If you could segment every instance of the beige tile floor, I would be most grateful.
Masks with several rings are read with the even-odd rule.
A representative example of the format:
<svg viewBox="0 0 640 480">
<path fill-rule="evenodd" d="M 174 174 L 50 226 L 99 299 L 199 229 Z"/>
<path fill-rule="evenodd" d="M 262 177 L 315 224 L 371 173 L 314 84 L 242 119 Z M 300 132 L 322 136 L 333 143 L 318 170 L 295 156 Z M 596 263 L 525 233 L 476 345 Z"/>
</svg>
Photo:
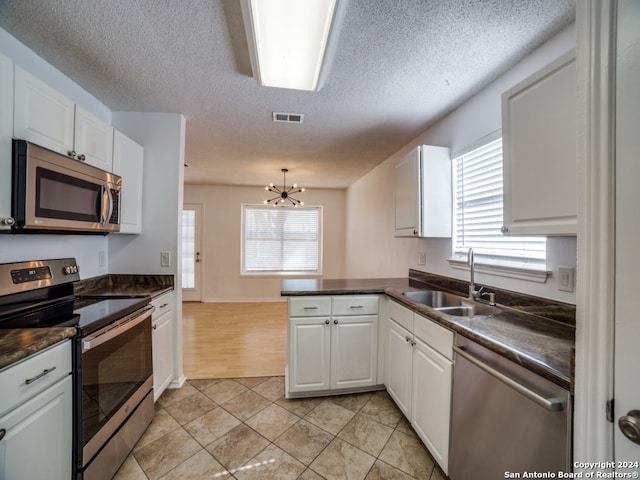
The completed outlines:
<svg viewBox="0 0 640 480">
<path fill-rule="evenodd" d="M 259 377 L 254 378 L 190 380 L 179 390 L 166 390 L 157 403 L 155 418 L 117 474 L 115 480 L 262 479 L 285 480 L 289 479 L 366 480 L 398 479 L 441 480 L 446 479 L 395 404 L 385 391 L 339 396 L 293 400 L 284 399 L 284 377 Z"/>
</svg>

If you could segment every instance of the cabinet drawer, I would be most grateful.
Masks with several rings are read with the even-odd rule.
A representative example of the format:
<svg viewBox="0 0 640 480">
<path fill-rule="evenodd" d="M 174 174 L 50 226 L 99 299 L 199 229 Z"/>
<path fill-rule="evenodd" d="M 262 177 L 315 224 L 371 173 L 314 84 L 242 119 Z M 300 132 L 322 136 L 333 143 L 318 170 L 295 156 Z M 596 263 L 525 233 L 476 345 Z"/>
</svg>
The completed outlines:
<svg viewBox="0 0 640 480">
<path fill-rule="evenodd" d="M 389 302 L 389 315 L 391 319 L 392 319 L 409 331 L 411 333 L 413 333 L 414 325 L 414 313 L 409 309 L 393 301 Z"/>
<path fill-rule="evenodd" d="M 331 315 L 331 297 L 323 296 L 319 296 L 315 297 L 301 297 L 289 298 L 289 316 L 292 317 L 319 316 L 324 316 Z"/>
<path fill-rule="evenodd" d="M 61 343 L 28 358 L 0 372 L 0 383 L 2 387 L 2 394 L 0 398 L 0 415 L 23 403 L 29 399 L 70 374 L 72 370 L 71 363 L 71 340 Z"/>
<path fill-rule="evenodd" d="M 332 297 L 332 315 L 369 315 L 378 313 L 378 298 L 376 295 L 356 296 L 351 296 L 336 296 Z"/>
<path fill-rule="evenodd" d="M 153 299 L 152 299 L 151 303 L 156 309 L 153 315 L 154 317 L 158 317 L 174 309 L 174 297 L 173 292 L 169 292 Z"/>
<path fill-rule="evenodd" d="M 421 340 L 448 359 L 452 360 L 453 356 L 453 332 L 437 324 L 431 320 L 420 315 L 416 314 L 414 320 L 414 335 Z"/>
</svg>

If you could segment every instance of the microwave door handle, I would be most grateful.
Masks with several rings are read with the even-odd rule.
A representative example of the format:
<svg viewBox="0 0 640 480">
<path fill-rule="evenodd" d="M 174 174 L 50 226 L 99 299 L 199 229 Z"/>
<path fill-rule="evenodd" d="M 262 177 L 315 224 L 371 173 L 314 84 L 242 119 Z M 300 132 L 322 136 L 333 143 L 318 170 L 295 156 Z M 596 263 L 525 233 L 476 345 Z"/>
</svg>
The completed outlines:
<svg viewBox="0 0 640 480">
<path fill-rule="evenodd" d="M 104 184 L 104 187 L 106 191 L 107 195 L 108 203 L 107 214 L 105 218 L 104 219 L 103 223 L 107 223 L 111 217 L 113 210 L 114 203 L 113 196 L 111 189 L 108 184 Z"/>
<path fill-rule="evenodd" d="M 110 218 L 113 206 L 113 201 L 110 189 L 107 183 L 103 183 L 100 187 L 100 190 L 98 200 L 98 219 L 100 224 L 104 225 L 106 221 Z"/>
</svg>

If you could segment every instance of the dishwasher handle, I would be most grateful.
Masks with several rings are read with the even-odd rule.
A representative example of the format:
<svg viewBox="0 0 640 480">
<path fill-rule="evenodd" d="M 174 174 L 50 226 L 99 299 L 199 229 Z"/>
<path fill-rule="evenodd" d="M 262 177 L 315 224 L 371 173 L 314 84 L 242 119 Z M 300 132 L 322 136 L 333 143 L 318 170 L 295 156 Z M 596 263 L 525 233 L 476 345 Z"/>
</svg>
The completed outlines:
<svg viewBox="0 0 640 480">
<path fill-rule="evenodd" d="M 468 353 L 464 346 L 453 345 L 453 349 L 456 353 L 487 373 L 541 406 L 550 411 L 560 411 L 564 409 L 564 401 L 557 398 L 547 398 L 535 392 L 500 372 Z"/>
</svg>

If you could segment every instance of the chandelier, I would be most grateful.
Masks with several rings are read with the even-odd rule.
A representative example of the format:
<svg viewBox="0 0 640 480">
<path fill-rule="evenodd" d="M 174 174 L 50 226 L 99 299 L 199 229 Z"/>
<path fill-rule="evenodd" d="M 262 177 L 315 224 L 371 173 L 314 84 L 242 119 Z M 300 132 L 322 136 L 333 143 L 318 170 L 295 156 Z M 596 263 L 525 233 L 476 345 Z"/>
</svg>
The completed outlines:
<svg viewBox="0 0 640 480">
<path fill-rule="evenodd" d="M 265 187 L 265 190 L 276 193 L 278 195 L 268 200 L 264 200 L 264 204 L 273 204 L 274 207 L 278 205 L 285 206 L 288 200 L 294 207 L 305 204 L 291 196 L 292 194 L 304 192 L 305 188 L 300 188 L 295 184 L 287 188 L 286 185 L 286 174 L 289 169 L 284 168 L 280 170 L 283 172 L 283 184 L 282 189 L 279 188 L 272 183 L 270 185 Z"/>
</svg>

